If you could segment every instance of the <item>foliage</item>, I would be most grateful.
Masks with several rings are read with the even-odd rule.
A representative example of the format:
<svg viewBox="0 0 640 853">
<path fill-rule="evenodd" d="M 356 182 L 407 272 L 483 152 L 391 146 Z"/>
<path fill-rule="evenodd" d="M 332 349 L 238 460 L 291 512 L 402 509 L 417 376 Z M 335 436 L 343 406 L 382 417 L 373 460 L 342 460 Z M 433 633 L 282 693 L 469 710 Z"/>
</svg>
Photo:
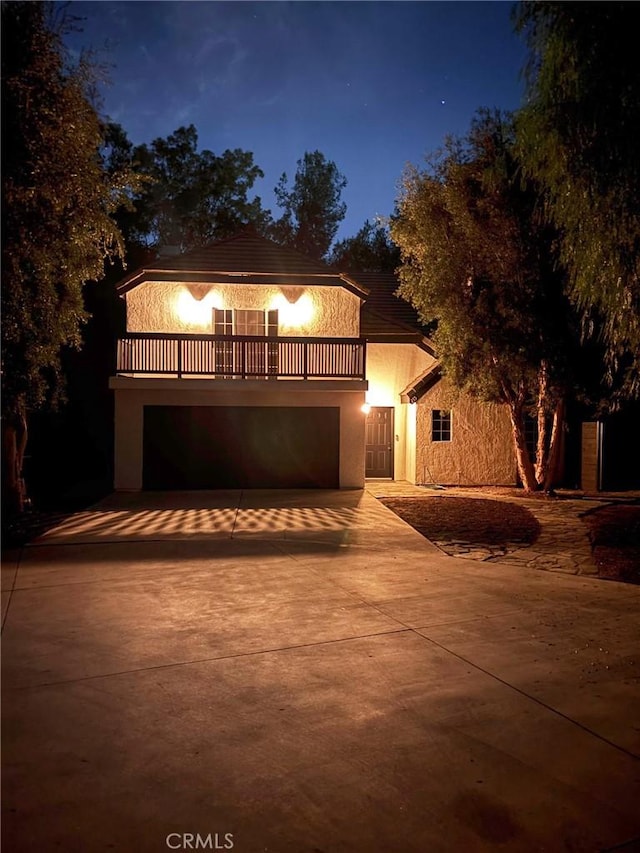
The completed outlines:
<svg viewBox="0 0 640 853">
<path fill-rule="evenodd" d="M 365 272 L 393 272 L 398 266 L 400 262 L 400 253 L 397 247 L 392 242 L 388 229 L 380 223 L 374 224 L 367 220 L 355 236 L 337 242 L 333 247 L 328 259 L 330 264 L 343 270 Z"/>
<path fill-rule="evenodd" d="M 527 103 L 518 118 L 519 151 L 527 176 L 536 180 L 544 191 L 545 213 L 559 231 L 559 259 L 568 272 L 571 297 L 582 313 L 585 332 L 600 335 L 606 344 L 610 379 L 620 379 L 625 393 L 640 397 L 640 378 L 637 355 L 640 350 L 640 158 L 636 147 L 640 120 L 640 77 L 637 66 L 637 11 L 633 2 L 571 3 L 524 1 L 517 9 L 516 27 L 526 35 L 530 51 Z"/>
<path fill-rule="evenodd" d="M 3 173 L 2 298 L 3 305 L 2 386 L 5 412 L 40 407 L 56 389 L 61 346 L 79 344 L 81 325 L 85 318 L 82 297 L 83 283 L 104 275 L 104 261 L 122 252 L 121 236 L 109 214 L 121 201 L 128 174 L 116 168 L 107 174 L 99 154 L 103 129 L 90 97 L 93 70 L 84 58 L 74 69 L 66 66 L 59 32 L 53 30 L 47 19 L 47 8 L 42 3 L 14 2 L 2 6 Z"/>
<path fill-rule="evenodd" d="M 112 214 L 123 239 L 126 261 L 130 263 L 129 255 L 132 249 L 141 245 L 138 239 L 138 230 L 139 216 L 133 199 L 143 193 L 151 179 L 140 172 L 133 156 L 133 146 L 124 130 L 119 124 L 107 121 L 103 126 L 103 138 L 101 152 L 102 165 L 107 175 L 124 174 L 130 176 L 126 186 L 122 188 L 116 208 Z M 125 258 L 117 264 L 116 280 L 122 277 Z M 107 278 L 113 277 L 108 273 Z"/>
<path fill-rule="evenodd" d="M 340 201 L 342 191 L 347 185 L 346 179 L 339 171 L 335 163 L 329 160 L 319 151 L 305 152 L 302 159 L 298 160 L 296 173 L 291 189 L 287 188 L 287 174 L 283 173 L 274 191 L 279 205 L 284 211 L 284 215 L 275 222 L 270 234 L 279 242 L 290 245 L 312 258 L 320 259 L 325 256 L 346 213 L 346 204 Z"/>
<path fill-rule="evenodd" d="M 249 222 L 262 230 L 266 230 L 270 215 L 262 209 L 259 196 L 249 201 L 248 194 L 255 182 L 263 173 L 253 161 L 253 154 L 240 149 L 226 150 L 219 156 L 206 149 L 198 152 L 198 138 L 196 128 L 190 125 L 179 129 L 165 138 L 159 138 L 135 148 L 130 155 L 139 172 L 148 178 L 142 190 L 134 196 L 135 215 L 125 217 L 129 240 L 144 245 L 174 245 L 184 251 L 233 234 Z M 126 156 L 127 144 L 121 137 L 118 142 L 119 156 Z"/>
<path fill-rule="evenodd" d="M 571 335 L 561 281 L 552 267 L 549 230 L 537 223 L 533 188 L 521 185 L 514 153 L 514 129 L 510 118 L 484 112 L 477 117 L 464 140 L 449 140 L 444 150 L 431 159 L 425 172 L 412 168 L 405 175 L 397 214 L 392 221 L 391 233 L 402 254 L 400 294 L 413 303 L 425 322 L 438 321 L 434 340 L 445 371 L 454 385 L 486 401 L 507 403 L 511 417 L 520 476 L 529 490 L 545 484 L 555 448 L 544 427 L 551 412 L 559 419 L 566 385 Z M 525 450 L 523 417 L 528 408 L 538 414 L 542 434 L 535 473 Z"/>
<path fill-rule="evenodd" d="M 67 64 L 61 41 L 62 25 L 52 23 L 49 6 L 35 2 L 11 2 L 2 5 L 2 96 L 3 100 L 2 193 L 3 197 L 2 276 L 3 331 L 2 346 L 3 442 L 5 496 L 12 507 L 20 508 L 22 459 L 26 442 L 26 414 L 56 401 L 62 389 L 60 355 L 63 346 L 79 346 L 81 327 L 85 319 L 82 292 L 85 281 L 102 279 L 105 261 L 118 256 L 122 250 L 121 236 L 110 214 L 125 198 L 129 174 L 115 166 L 106 171 L 100 152 L 104 130 L 92 101 L 93 67 L 85 56 L 72 68 Z"/>
</svg>

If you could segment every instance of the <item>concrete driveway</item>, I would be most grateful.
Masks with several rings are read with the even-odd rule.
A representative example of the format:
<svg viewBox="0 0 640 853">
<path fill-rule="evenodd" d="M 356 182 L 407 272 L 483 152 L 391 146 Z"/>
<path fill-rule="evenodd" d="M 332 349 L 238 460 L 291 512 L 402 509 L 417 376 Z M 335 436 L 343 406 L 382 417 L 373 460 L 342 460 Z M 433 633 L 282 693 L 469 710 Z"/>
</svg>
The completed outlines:
<svg viewBox="0 0 640 853">
<path fill-rule="evenodd" d="M 6 851 L 158 851 L 192 849 L 287 852 L 584 851 L 637 849 L 640 834 L 639 587 L 446 557 L 366 492 L 255 492 L 120 495 L 77 515 L 3 564 L 3 766 L 4 842 Z"/>
</svg>

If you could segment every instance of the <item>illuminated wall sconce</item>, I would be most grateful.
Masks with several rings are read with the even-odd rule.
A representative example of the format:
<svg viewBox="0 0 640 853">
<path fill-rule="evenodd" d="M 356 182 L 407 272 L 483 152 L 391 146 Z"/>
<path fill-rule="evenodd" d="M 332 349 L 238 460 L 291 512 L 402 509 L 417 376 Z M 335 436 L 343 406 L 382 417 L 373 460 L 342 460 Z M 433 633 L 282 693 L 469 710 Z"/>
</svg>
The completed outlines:
<svg viewBox="0 0 640 853">
<path fill-rule="evenodd" d="M 205 284 L 196 284 L 187 284 L 186 287 L 188 291 L 191 295 L 195 301 L 202 301 L 212 289 L 211 285 Z"/>
<path fill-rule="evenodd" d="M 212 322 L 212 309 L 222 307 L 222 295 L 207 284 L 188 284 L 178 294 L 175 305 L 177 315 L 183 325 L 211 330 Z"/>
<path fill-rule="evenodd" d="M 288 287 L 282 291 L 288 303 L 292 305 L 298 302 L 298 301 L 304 292 L 304 287 Z"/>
<path fill-rule="evenodd" d="M 366 415 L 368 415 L 369 414 L 371 409 L 371 405 L 368 403 L 364 403 L 361 407 L 361 411 Z"/>
<path fill-rule="evenodd" d="M 314 313 L 313 301 L 303 287 L 287 287 L 274 297 L 270 308 L 278 310 L 279 318 L 279 325 L 285 327 L 299 327 L 307 325 L 312 320 Z"/>
</svg>

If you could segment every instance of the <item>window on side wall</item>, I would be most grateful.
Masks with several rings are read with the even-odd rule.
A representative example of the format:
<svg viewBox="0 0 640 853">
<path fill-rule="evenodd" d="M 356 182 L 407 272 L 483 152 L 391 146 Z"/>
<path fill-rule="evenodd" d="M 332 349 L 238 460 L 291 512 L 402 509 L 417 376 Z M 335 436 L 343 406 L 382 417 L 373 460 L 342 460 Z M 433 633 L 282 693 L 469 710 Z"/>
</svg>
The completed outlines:
<svg viewBox="0 0 640 853">
<path fill-rule="evenodd" d="M 452 414 L 450 410 L 432 410 L 432 441 L 436 442 L 451 441 Z"/>
</svg>

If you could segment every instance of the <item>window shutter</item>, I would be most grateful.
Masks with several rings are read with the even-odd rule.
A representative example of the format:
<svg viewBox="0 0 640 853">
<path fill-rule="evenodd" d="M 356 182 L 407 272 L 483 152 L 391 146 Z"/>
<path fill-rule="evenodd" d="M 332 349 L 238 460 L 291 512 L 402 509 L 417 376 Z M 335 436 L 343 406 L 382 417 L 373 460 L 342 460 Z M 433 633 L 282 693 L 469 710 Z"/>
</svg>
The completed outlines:
<svg viewBox="0 0 640 853">
<path fill-rule="evenodd" d="M 278 372 L 278 343 L 274 341 L 267 344 L 267 372 L 269 376 L 277 376 Z M 269 310 L 267 313 L 267 337 L 276 338 L 278 334 L 278 310 Z"/>
</svg>

